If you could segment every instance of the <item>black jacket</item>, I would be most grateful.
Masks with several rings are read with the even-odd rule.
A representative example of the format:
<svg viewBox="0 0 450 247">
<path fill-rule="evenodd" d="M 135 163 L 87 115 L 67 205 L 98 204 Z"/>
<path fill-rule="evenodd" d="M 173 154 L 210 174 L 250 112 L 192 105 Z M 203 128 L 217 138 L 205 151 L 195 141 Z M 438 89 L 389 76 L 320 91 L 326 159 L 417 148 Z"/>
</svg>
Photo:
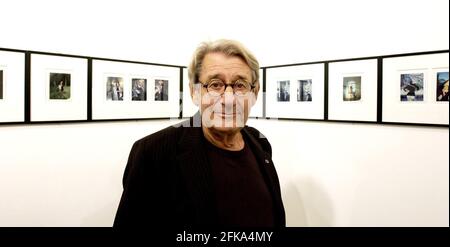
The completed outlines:
<svg viewBox="0 0 450 247">
<path fill-rule="evenodd" d="M 205 150 L 203 133 L 199 123 L 200 119 L 199 113 L 192 118 L 176 126 L 171 126 L 135 142 L 133 146 L 124 172 L 123 181 L 124 189 L 114 223 L 114 228 L 128 228 L 152 226 L 163 227 L 174 227 L 196 226 L 207 227 L 216 225 L 216 214 L 214 204 L 214 193 L 212 184 L 211 168 Z M 250 146 L 261 167 L 262 173 L 273 199 L 274 217 L 276 227 L 285 226 L 285 214 L 282 201 L 279 182 L 275 168 L 271 159 L 271 147 L 268 141 L 256 129 L 246 126 L 240 132 L 248 138 Z"/>
</svg>

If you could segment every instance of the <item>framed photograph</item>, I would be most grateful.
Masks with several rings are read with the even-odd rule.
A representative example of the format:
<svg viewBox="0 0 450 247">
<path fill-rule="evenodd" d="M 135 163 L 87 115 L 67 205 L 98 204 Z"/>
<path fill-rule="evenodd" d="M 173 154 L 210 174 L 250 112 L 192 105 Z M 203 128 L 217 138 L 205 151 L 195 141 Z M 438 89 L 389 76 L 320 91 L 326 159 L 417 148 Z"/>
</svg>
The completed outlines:
<svg viewBox="0 0 450 247">
<path fill-rule="evenodd" d="M 25 111 L 24 107 L 25 97 L 25 53 L 5 51 L 0 50 L 0 123 L 6 123 L 25 122 Z"/>
<path fill-rule="evenodd" d="M 106 79 L 106 97 L 107 101 L 123 101 L 124 93 L 124 81 L 123 77 L 115 76 L 107 76 Z"/>
<path fill-rule="evenodd" d="M 343 79 L 343 101 L 360 101 L 361 99 L 361 84 L 362 76 L 358 75 L 359 76 L 344 76 Z"/>
<path fill-rule="evenodd" d="M 329 63 L 328 114 L 328 119 L 333 120 L 356 121 L 360 121 L 377 122 L 377 59 L 369 59 L 367 60 L 358 60 Z"/>
<path fill-rule="evenodd" d="M 180 79 L 180 67 L 162 66 L 102 60 L 94 59 L 92 69 L 92 120 L 131 119 L 161 118 L 179 117 L 179 107 L 180 91 L 179 87 Z"/>
<path fill-rule="evenodd" d="M 423 98 L 424 86 L 424 73 L 422 72 L 416 73 L 410 72 L 400 73 L 400 101 L 423 101 L 424 97 Z"/>
<path fill-rule="evenodd" d="M 437 102 L 449 102 L 449 73 L 450 72 L 441 70 L 442 71 L 435 71 L 436 79 L 436 98 L 435 98 Z"/>
<path fill-rule="evenodd" d="M 315 119 L 324 119 L 324 63 L 315 64 L 291 66 L 271 68 L 266 68 L 266 117 L 275 118 Z"/>
<path fill-rule="evenodd" d="M 448 88 L 448 73 L 449 53 L 437 53 L 435 54 L 393 57 L 383 59 L 383 97 L 382 122 L 408 123 L 448 125 L 449 121 Z"/>
<path fill-rule="evenodd" d="M 30 121 L 58 121 L 87 120 L 87 82 L 88 78 L 87 69 L 87 59 L 71 57 L 51 55 L 31 54 L 31 79 L 30 83 L 31 95 L 31 104 Z"/>
<path fill-rule="evenodd" d="M 168 90 L 169 86 L 169 80 L 165 79 L 154 79 L 154 84 L 155 88 L 154 95 L 154 100 L 157 101 L 168 101 L 169 94 Z"/>
<path fill-rule="evenodd" d="M 290 80 L 277 80 L 277 102 L 289 102 L 290 100 Z"/>
<path fill-rule="evenodd" d="M 71 93 L 71 74 L 69 73 L 50 73 L 49 84 L 49 99 L 52 100 L 66 100 L 70 99 Z"/>
<path fill-rule="evenodd" d="M 311 102 L 312 100 L 312 79 L 305 79 L 301 80 L 297 80 L 297 88 L 296 86 L 297 95 L 296 93 L 298 103 L 299 102 Z"/>
<path fill-rule="evenodd" d="M 145 78 L 133 78 L 131 79 L 132 85 L 131 91 L 132 97 L 132 101 L 147 101 L 147 79 Z"/>
</svg>

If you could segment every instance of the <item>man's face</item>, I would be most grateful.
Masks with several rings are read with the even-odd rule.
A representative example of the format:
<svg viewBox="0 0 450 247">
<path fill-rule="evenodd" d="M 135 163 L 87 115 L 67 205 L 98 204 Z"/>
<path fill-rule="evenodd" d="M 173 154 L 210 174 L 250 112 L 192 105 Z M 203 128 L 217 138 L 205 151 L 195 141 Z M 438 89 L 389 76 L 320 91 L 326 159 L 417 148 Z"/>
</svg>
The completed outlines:
<svg viewBox="0 0 450 247">
<path fill-rule="evenodd" d="M 311 93 L 311 84 L 310 83 L 306 83 L 305 85 L 304 83 L 304 90 L 309 93 L 310 91 Z"/>
<path fill-rule="evenodd" d="M 160 81 L 157 81 L 156 85 L 155 86 L 156 93 L 157 91 L 158 93 L 162 91 L 161 89 L 162 89 Z"/>
<path fill-rule="evenodd" d="M 214 96 L 208 93 L 207 88 L 201 87 L 201 103 L 200 107 L 202 115 L 202 122 L 205 127 L 214 129 L 223 132 L 232 132 L 238 130 L 244 126 L 248 118 L 251 108 L 256 100 L 257 88 L 251 91 L 244 96 L 236 96 L 233 92 L 232 87 L 226 87 L 225 93 L 220 96 Z M 249 67 L 241 58 L 233 56 L 227 56 L 222 53 L 209 53 L 204 58 L 200 75 L 199 80 L 202 84 L 207 84 L 213 79 L 218 79 L 222 81 L 226 84 L 231 84 L 240 79 L 252 83 L 252 73 Z"/>
</svg>

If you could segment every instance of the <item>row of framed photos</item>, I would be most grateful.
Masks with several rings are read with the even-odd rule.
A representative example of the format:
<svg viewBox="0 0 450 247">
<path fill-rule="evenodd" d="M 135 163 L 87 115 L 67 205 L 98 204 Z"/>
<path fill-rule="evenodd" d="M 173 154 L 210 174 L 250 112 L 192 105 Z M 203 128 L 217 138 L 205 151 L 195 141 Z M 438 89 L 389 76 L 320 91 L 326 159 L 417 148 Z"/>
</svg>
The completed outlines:
<svg viewBox="0 0 450 247">
<path fill-rule="evenodd" d="M 448 125 L 449 121 L 448 71 L 449 55 L 448 51 L 431 52 L 345 60 L 325 61 L 313 63 L 265 67 L 260 70 L 263 86 L 256 103 L 251 112 L 251 117 L 326 120 L 389 123 L 407 123 L 433 125 Z M 198 109 L 190 99 L 187 77 L 187 70 L 184 66 L 164 65 L 44 53 L 0 50 L 0 123 L 45 122 L 167 118 L 177 118 L 181 116 L 188 117 L 194 114 Z M 180 108 L 181 97 L 184 99 Z"/>
<path fill-rule="evenodd" d="M 3 51 L 0 54 L 0 123 L 70 121 L 162 118 L 179 117 L 180 85 L 180 72 L 183 66 L 163 65 L 157 65 L 144 63 L 116 61 L 61 55 L 53 55 L 33 53 L 28 53 L 29 59 L 26 63 L 27 52 Z M 27 120 L 26 106 L 27 96 L 29 101 L 29 120 Z M 25 92 L 29 86 L 29 96 Z M 25 82 L 29 76 L 29 85 Z M 90 110 L 92 115 L 88 116 Z"/>
<path fill-rule="evenodd" d="M 266 78 L 266 90 L 265 117 L 272 118 L 307 119 L 346 121 L 396 123 L 405 123 L 439 125 L 449 125 L 449 80 L 449 55 L 448 51 L 416 55 L 409 54 L 363 59 L 357 59 L 334 61 L 300 65 L 274 66 L 265 68 Z"/>
</svg>

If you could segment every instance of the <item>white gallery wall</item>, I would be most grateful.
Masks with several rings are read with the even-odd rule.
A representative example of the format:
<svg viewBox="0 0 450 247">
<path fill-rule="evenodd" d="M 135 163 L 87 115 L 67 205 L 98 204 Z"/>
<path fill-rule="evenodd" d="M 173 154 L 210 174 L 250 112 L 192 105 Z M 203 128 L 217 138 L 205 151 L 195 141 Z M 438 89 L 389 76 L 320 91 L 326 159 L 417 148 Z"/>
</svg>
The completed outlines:
<svg viewBox="0 0 450 247">
<path fill-rule="evenodd" d="M 277 1 L 141 1 L 46 1 L 0 0 L 2 30 L 0 34 L 0 47 L 180 65 L 187 65 L 194 49 L 201 41 L 220 38 L 238 39 L 254 52 L 263 66 L 325 60 L 449 49 L 449 4 L 448 0 L 360 1 L 355 0 Z M 273 159 L 279 174 L 288 226 L 449 226 L 449 128 L 298 121 L 286 121 L 251 119 L 249 125 L 256 127 L 268 137 L 273 147 Z M 121 177 L 133 141 L 181 120 L 157 120 L 66 124 L 0 125 L 0 226 L 111 226 L 122 192 Z"/>
</svg>

